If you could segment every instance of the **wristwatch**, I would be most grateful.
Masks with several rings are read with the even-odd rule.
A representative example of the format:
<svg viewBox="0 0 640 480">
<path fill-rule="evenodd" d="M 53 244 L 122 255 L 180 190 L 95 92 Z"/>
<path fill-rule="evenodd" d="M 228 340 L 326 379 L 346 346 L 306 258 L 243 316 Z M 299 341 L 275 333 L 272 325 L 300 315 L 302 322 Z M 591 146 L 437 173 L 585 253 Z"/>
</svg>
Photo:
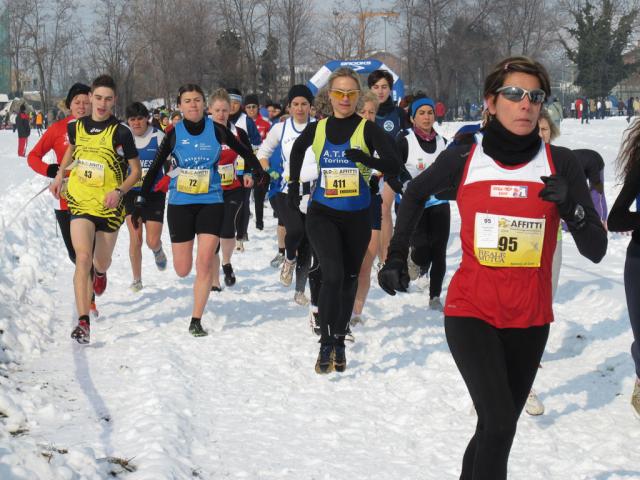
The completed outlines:
<svg viewBox="0 0 640 480">
<path fill-rule="evenodd" d="M 580 223 L 584 221 L 585 217 L 585 212 L 583 207 L 579 204 L 577 204 L 575 209 L 574 212 L 574 221 L 579 224 Z"/>
<path fill-rule="evenodd" d="M 119 188 L 115 188 L 115 192 L 116 190 L 119 194 L 121 198 L 122 197 L 124 196 L 124 192 Z"/>
</svg>

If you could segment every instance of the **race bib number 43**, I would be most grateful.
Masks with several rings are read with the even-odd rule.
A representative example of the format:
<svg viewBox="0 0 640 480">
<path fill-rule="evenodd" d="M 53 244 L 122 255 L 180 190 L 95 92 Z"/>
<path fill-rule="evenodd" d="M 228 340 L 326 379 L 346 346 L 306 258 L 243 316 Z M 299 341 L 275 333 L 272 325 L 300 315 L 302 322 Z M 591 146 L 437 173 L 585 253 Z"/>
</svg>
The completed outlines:
<svg viewBox="0 0 640 480">
<path fill-rule="evenodd" d="M 208 169 L 199 170 L 189 169 L 181 169 L 177 181 L 177 190 L 180 192 L 192 194 L 200 194 L 207 193 L 209 189 L 209 183 L 210 173 Z"/>
<path fill-rule="evenodd" d="M 357 196 L 359 195 L 359 170 L 356 168 L 324 168 L 322 171 L 324 183 L 325 195 L 328 198 L 337 198 Z"/>
<path fill-rule="evenodd" d="M 104 184 L 104 165 L 98 162 L 80 159 L 79 158 L 76 168 L 78 181 L 82 184 L 89 187 L 102 187 Z"/>
<path fill-rule="evenodd" d="M 545 219 L 506 216 L 477 212 L 475 218 L 474 241 L 474 253 L 479 263 L 486 266 L 495 267 L 539 267 L 541 258 L 545 227 Z"/>
</svg>

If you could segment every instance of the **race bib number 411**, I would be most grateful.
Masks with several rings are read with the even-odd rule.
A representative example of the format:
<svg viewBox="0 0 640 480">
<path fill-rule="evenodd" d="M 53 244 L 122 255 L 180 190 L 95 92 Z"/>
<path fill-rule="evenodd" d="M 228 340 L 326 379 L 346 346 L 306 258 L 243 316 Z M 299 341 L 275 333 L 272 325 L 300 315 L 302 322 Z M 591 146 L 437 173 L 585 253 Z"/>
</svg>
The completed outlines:
<svg viewBox="0 0 640 480">
<path fill-rule="evenodd" d="M 474 252 L 478 262 L 482 265 L 493 267 L 539 267 L 541 258 L 545 227 L 545 218 L 537 218 L 515 217 L 477 212 L 475 218 L 474 241 Z"/>
<path fill-rule="evenodd" d="M 208 169 L 199 170 L 189 169 L 181 169 L 177 181 L 177 190 L 180 192 L 192 194 L 200 194 L 207 193 L 209 189 L 209 181 L 210 173 Z"/>
<path fill-rule="evenodd" d="M 357 196 L 359 195 L 359 170 L 356 168 L 323 168 L 322 171 L 324 183 L 325 195 L 328 198 L 339 198 Z"/>
</svg>

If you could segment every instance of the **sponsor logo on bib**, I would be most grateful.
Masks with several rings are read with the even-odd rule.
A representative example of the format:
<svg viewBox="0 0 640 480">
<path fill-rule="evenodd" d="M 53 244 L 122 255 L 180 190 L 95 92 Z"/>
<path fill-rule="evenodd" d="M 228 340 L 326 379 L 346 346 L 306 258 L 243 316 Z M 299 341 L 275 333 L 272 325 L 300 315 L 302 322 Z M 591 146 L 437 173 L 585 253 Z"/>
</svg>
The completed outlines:
<svg viewBox="0 0 640 480">
<path fill-rule="evenodd" d="M 491 185 L 490 196 L 496 198 L 528 198 L 528 186 L 497 185 Z"/>
</svg>

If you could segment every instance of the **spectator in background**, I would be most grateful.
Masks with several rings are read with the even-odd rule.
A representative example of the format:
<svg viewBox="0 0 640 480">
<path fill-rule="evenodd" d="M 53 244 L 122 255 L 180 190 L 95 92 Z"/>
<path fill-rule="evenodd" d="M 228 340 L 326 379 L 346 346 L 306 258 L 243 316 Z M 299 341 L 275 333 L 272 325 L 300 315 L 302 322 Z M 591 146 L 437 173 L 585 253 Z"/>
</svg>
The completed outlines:
<svg viewBox="0 0 640 480">
<path fill-rule="evenodd" d="M 442 101 L 438 101 L 435 106 L 435 115 L 438 125 L 442 125 L 446 112 L 446 109 L 444 104 Z"/>
<path fill-rule="evenodd" d="M 556 126 L 560 129 L 560 124 L 563 118 L 562 111 L 562 107 L 560 103 L 556 97 L 552 97 L 546 109 L 551 119 Z"/>
<path fill-rule="evenodd" d="M 44 120 L 43 115 L 41 111 L 38 111 L 35 117 L 35 125 L 39 136 L 42 136 L 43 130 L 43 124 Z"/>
<path fill-rule="evenodd" d="M 629 123 L 631 118 L 634 116 L 634 97 L 630 97 L 627 102 L 627 122 Z"/>
<path fill-rule="evenodd" d="M 18 155 L 22 157 L 26 157 L 26 149 L 28 141 L 28 137 L 30 136 L 30 120 L 28 115 L 26 112 L 26 108 L 25 104 L 20 105 L 19 113 L 16 119 L 16 129 L 18 133 L 19 142 L 18 145 Z"/>
</svg>

